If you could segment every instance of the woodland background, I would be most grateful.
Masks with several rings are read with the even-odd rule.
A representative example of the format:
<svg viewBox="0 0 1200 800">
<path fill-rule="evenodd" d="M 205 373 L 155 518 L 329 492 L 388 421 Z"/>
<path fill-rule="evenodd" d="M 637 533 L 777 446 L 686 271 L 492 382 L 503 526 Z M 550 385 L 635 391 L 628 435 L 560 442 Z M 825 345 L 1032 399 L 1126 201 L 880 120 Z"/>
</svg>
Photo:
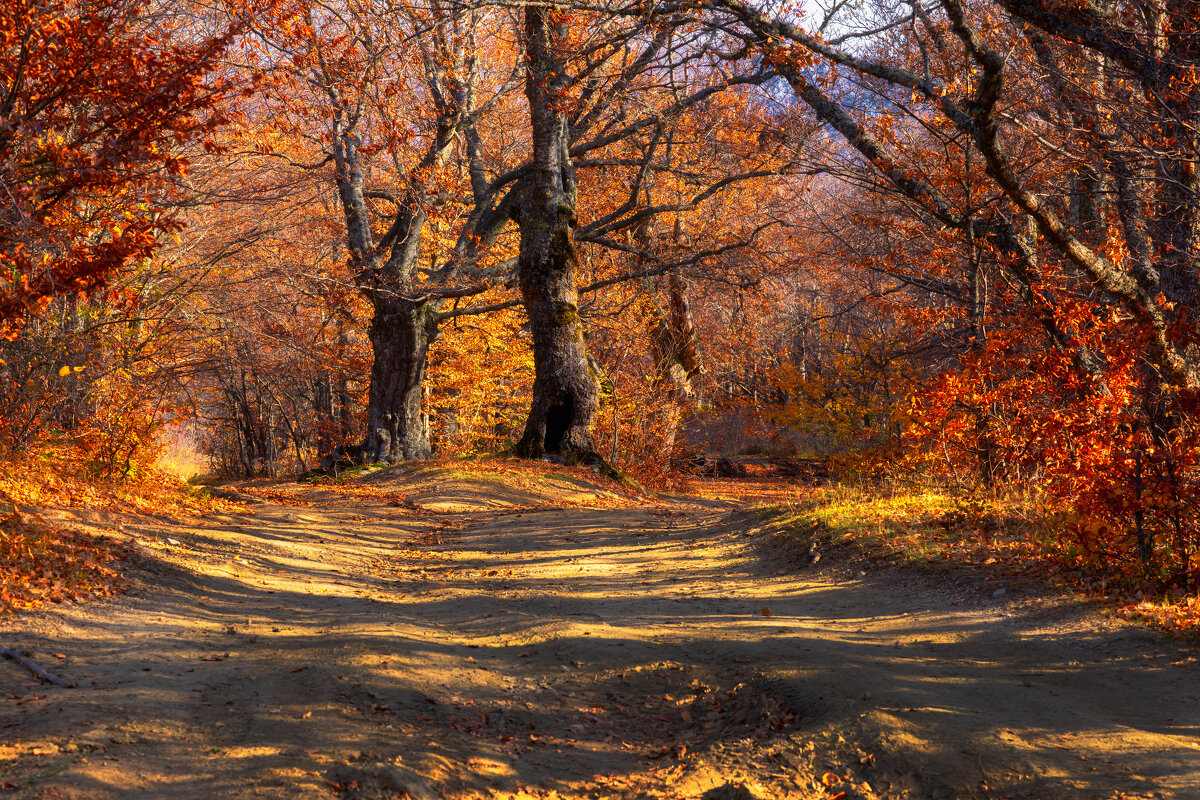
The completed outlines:
<svg viewBox="0 0 1200 800">
<path fill-rule="evenodd" d="M 4 526 L 5 608 L 112 583 L 108 555 L 80 572 L 93 547 L 18 514 L 16 505 L 113 503 L 143 510 L 205 504 L 177 480 L 291 477 L 322 464 L 507 453 L 613 466 L 650 486 L 670 486 L 702 456 L 779 452 L 828 460 L 838 485 L 816 499 L 827 525 L 872 521 L 885 547 L 919 538 L 924 549 L 1037 571 L 1102 593 L 1174 630 L 1191 629 L 1200 615 L 1200 466 L 1197 462 L 1200 99 L 1196 5 L 1186 0 L 916 0 L 574 3 L 305 1 L 235 2 L 0 0 L 0 491 L 14 507 Z"/>
</svg>

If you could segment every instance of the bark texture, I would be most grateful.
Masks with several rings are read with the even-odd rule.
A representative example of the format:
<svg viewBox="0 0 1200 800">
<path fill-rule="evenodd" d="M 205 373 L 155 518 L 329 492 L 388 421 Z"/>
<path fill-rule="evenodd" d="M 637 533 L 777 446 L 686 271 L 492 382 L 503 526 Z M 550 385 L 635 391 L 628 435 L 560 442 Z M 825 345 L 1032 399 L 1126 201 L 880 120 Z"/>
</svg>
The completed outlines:
<svg viewBox="0 0 1200 800">
<path fill-rule="evenodd" d="M 588 362 L 586 345 L 578 312 L 575 281 L 577 257 L 568 222 L 538 216 L 528 221 L 529 214 L 522 213 L 520 287 L 531 330 L 535 365 L 535 378 L 530 413 L 517 451 L 524 456 L 535 457 L 544 453 L 589 454 L 595 450 L 592 429 L 598 407 L 598 382 Z"/>
<path fill-rule="evenodd" d="M 367 427 L 362 456 L 366 462 L 393 462 L 427 458 L 431 453 L 427 416 L 422 413 L 423 383 L 429 345 L 436 338 L 437 330 L 434 311 L 427 303 L 419 303 L 394 298 L 377 302 L 369 333 L 373 349 L 373 359 L 369 397 Z"/>
<path fill-rule="evenodd" d="M 565 37 L 558 13 L 548 8 L 525 7 L 527 65 L 526 92 L 529 103 L 533 144 L 533 179 L 515 214 L 520 232 L 519 283 L 531 330 L 535 369 L 531 410 L 516 452 L 529 458 L 552 452 L 574 458 L 596 456 L 592 430 L 598 408 L 599 386 L 589 361 L 582 323 L 579 316 L 577 286 L 578 256 L 574 240 L 576 187 L 568 147 L 568 131 L 562 102 L 566 78 L 558 46 Z"/>
<path fill-rule="evenodd" d="M 369 334 L 373 352 L 366 430 L 359 459 L 364 462 L 388 462 L 429 457 L 430 453 L 428 425 L 420 410 L 428 346 L 436 336 L 436 318 L 427 301 L 407 298 L 426 215 L 414 193 L 400 201 L 393 227 L 377 245 L 370 225 L 357 138 L 351 130 L 335 139 L 335 160 L 351 258 L 359 269 L 358 284 L 374 308 Z"/>
</svg>

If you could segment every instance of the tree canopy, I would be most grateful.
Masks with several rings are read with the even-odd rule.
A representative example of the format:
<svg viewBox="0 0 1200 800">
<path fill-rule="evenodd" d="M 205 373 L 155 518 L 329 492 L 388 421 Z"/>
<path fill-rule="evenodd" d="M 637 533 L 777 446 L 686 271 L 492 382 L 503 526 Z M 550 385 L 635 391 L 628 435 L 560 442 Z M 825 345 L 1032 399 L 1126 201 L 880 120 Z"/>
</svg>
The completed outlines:
<svg viewBox="0 0 1200 800">
<path fill-rule="evenodd" d="M 1041 491 L 1071 508 L 1054 530 L 1054 546 L 1093 567 L 1188 594 L 1200 578 L 1200 330 L 1200 106 L 1197 15 L 1189 2 L 1046 3 L 1039 0 L 834 1 L 805 5 L 739 0 L 598 4 L 281 2 L 256 5 L 6 0 L 0 12 L 0 444 L 7 459 L 58 447 L 89 476 L 129 480 L 148 473 L 168 442 L 186 442 L 215 474 L 251 478 L 498 450 L 621 471 L 660 484 L 702 455 L 764 449 L 829 459 L 846 479 L 950 484 L 969 492 Z"/>
</svg>

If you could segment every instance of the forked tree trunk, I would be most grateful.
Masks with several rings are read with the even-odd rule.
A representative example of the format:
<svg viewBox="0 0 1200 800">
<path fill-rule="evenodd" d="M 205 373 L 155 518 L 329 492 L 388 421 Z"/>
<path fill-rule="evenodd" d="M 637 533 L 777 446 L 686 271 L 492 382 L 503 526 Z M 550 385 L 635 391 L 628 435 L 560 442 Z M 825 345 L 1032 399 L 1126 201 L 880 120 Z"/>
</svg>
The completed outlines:
<svg viewBox="0 0 1200 800">
<path fill-rule="evenodd" d="M 349 133 L 335 139 L 339 189 L 346 219 L 348 245 L 354 262 L 359 268 L 360 287 L 371 302 L 375 313 L 368 331 L 373 353 L 365 434 L 361 450 L 352 456 L 361 462 L 388 462 L 426 458 L 431 454 L 428 432 L 421 410 L 428 346 L 437 335 L 436 312 L 429 302 L 405 299 L 401 292 L 406 289 L 418 255 L 425 218 L 424 211 L 413 197 L 406 197 L 386 238 L 377 248 L 372 235 L 356 135 Z"/>
<path fill-rule="evenodd" d="M 508 214 L 496 212 L 491 202 L 506 182 L 490 187 L 476 124 L 499 97 L 499 93 L 477 107 L 475 82 L 479 77 L 475 32 L 485 17 L 451 8 L 432 11 L 415 51 L 423 67 L 425 88 L 417 93 L 429 100 L 432 115 L 423 155 L 407 169 L 406 190 L 395 193 L 367 187 L 370 171 L 358 134 L 388 120 L 381 108 L 369 113 L 361 101 L 346 96 L 340 88 L 347 77 L 322 56 L 308 79 L 326 94 L 332 114 L 332 148 L 337 188 L 345 218 L 346 242 L 359 289 L 373 303 L 374 315 L 369 331 L 373 353 L 365 438 L 357 458 L 391 462 L 430 456 L 428 416 L 421 409 L 428 349 L 437 335 L 438 310 L 447 296 L 442 294 L 464 263 L 458 256 L 485 252 L 501 233 Z M 440 171 L 465 137 L 475 207 L 459 235 L 455 263 L 442 262 L 418 289 L 415 276 L 419 259 L 429 249 L 424 234 L 430 208 L 441 205 Z M 393 208 L 390 226 L 376 239 L 374 225 L 385 208 Z M 415 290 L 427 299 L 404 298 Z M 387 148 L 376 156 L 389 161 Z M 383 119 L 371 119 L 373 113 L 383 113 Z M 490 225 L 485 231 L 473 226 Z"/>
<path fill-rule="evenodd" d="M 431 453 L 428 432 L 421 406 L 428 347 L 437 334 L 434 311 L 428 303 L 416 303 L 393 297 L 379 297 L 375 304 L 375 313 L 369 331 L 373 354 L 366 435 L 363 446 L 362 460 L 369 462 L 389 462 L 427 458 Z"/>
</svg>

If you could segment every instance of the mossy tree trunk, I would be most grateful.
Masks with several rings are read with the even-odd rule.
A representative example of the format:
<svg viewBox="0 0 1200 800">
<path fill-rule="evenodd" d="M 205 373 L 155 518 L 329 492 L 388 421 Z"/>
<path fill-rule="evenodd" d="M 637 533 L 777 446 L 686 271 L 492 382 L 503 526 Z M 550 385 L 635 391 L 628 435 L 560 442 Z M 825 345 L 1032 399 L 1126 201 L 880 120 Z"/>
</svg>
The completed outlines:
<svg viewBox="0 0 1200 800">
<path fill-rule="evenodd" d="M 533 150 L 533 180 L 515 213 L 520 233 L 519 282 L 532 336 L 535 372 L 531 409 L 517 452 L 529 458 L 552 452 L 574 459 L 596 457 L 592 431 L 599 404 L 599 383 L 590 365 L 582 323 L 579 316 L 577 287 L 578 255 L 574 240 L 576 185 L 568 148 L 568 131 L 564 111 L 566 76 L 560 48 L 567 35 L 561 14 L 551 8 L 527 6 L 524 12 L 527 62 L 526 93 L 529 102 Z"/>
<path fill-rule="evenodd" d="M 575 281 L 577 257 L 568 222 L 529 214 L 527 208 L 521 215 L 520 287 L 531 330 L 535 369 L 532 402 L 524 433 L 517 449 L 522 456 L 535 457 L 548 453 L 576 456 L 592 455 L 595 449 L 592 430 L 598 408 L 598 382 L 589 364 L 581 320 L 578 313 Z"/>
</svg>

